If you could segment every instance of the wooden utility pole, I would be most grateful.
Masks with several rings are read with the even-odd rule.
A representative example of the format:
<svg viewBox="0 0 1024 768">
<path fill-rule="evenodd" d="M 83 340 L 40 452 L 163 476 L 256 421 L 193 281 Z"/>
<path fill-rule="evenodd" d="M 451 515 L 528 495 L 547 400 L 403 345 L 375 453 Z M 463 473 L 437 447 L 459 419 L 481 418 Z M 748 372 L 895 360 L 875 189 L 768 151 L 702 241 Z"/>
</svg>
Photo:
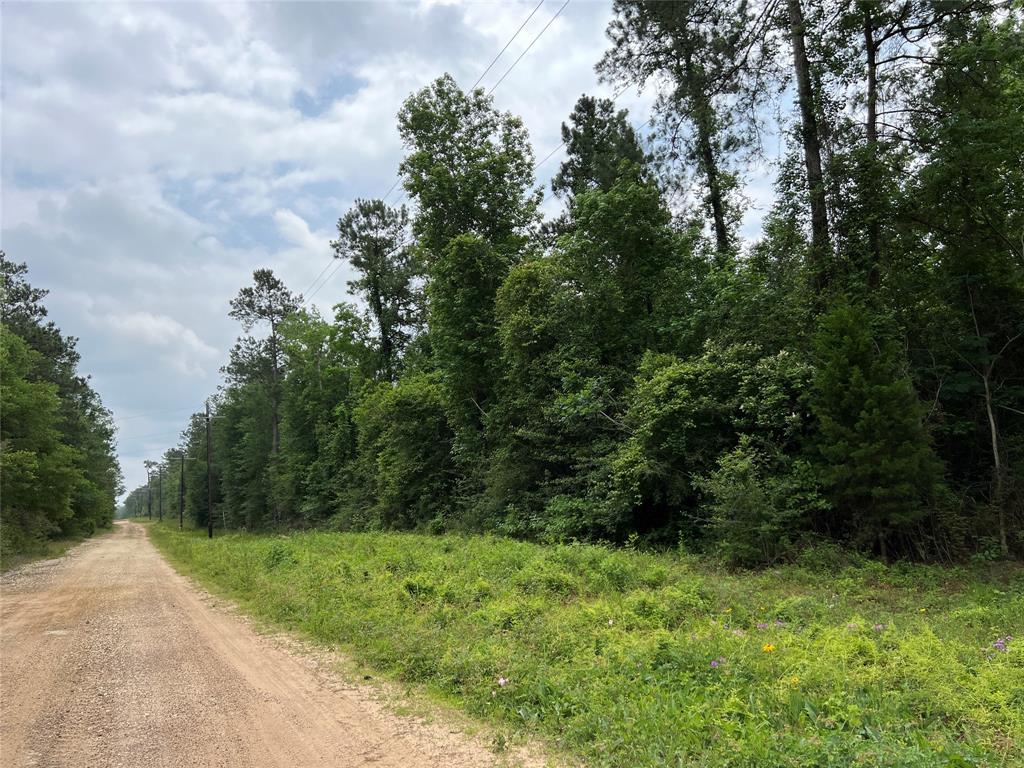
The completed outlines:
<svg viewBox="0 0 1024 768">
<path fill-rule="evenodd" d="M 207 473 L 208 499 L 208 537 L 212 540 L 214 531 L 213 514 L 213 508 L 212 477 L 211 467 L 212 459 L 212 451 L 209 402 L 207 399 L 205 413 L 206 435 Z"/>
<path fill-rule="evenodd" d="M 152 517 L 152 509 L 151 474 L 150 466 L 147 466 L 147 516 L 151 521 Z"/>
<path fill-rule="evenodd" d="M 158 518 L 161 523 L 162 521 L 162 473 L 163 467 L 162 465 L 158 465 Z"/>
<path fill-rule="evenodd" d="M 180 467 L 179 490 L 179 530 L 183 530 L 184 491 L 185 490 L 184 479 L 184 475 L 185 455 L 183 450 L 180 454 Z"/>
</svg>

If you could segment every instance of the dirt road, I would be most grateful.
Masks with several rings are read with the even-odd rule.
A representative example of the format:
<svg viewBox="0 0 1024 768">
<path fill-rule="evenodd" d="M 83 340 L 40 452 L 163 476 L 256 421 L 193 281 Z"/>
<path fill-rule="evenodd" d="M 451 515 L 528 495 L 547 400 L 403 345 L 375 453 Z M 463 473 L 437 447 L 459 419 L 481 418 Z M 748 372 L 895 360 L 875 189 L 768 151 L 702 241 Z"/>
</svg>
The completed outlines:
<svg viewBox="0 0 1024 768">
<path fill-rule="evenodd" d="M 31 565 L 0 581 L 0 766 L 129 766 L 133 767 L 224 766 L 339 766 L 484 766 L 508 764 L 482 745 L 445 724 L 395 715 L 367 688 L 349 683 L 278 641 L 255 634 L 242 619 L 212 604 L 211 599 L 172 570 L 149 542 L 139 524 L 120 522 L 114 532 L 88 541 L 62 559 Z"/>
</svg>

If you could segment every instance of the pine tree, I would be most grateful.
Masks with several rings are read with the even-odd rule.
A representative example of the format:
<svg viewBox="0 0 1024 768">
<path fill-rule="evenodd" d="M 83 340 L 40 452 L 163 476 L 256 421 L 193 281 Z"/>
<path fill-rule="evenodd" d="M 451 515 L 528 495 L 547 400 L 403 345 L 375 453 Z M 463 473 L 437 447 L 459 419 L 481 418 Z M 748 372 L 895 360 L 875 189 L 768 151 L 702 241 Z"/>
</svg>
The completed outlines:
<svg viewBox="0 0 1024 768">
<path fill-rule="evenodd" d="M 814 344 L 818 365 L 810 398 L 811 410 L 817 421 L 816 447 L 821 463 L 821 480 L 834 508 L 833 519 L 826 523 L 832 534 L 844 534 L 860 545 L 875 539 L 882 557 L 887 557 L 891 538 L 926 515 L 924 504 L 934 493 L 939 480 L 939 466 L 922 423 L 922 409 L 909 378 L 900 371 L 898 346 L 872 328 L 874 319 L 866 308 L 840 301 L 821 317 Z"/>
</svg>

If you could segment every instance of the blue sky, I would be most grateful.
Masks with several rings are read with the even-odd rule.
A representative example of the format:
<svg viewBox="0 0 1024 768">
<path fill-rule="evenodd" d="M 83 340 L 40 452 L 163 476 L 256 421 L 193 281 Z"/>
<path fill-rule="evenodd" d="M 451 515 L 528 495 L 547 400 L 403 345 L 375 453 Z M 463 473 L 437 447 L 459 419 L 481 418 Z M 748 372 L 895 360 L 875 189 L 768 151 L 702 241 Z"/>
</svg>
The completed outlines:
<svg viewBox="0 0 1024 768">
<path fill-rule="evenodd" d="M 393 183 L 402 152 L 394 118 L 405 96 L 447 71 L 468 88 L 537 4 L 514 2 L 453 4 L 437 2 L 119 3 L 4 3 L 2 21 L 4 99 L 2 115 L 2 244 L 10 259 L 28 262 L 32 284 L 49 289 L 49 313 L 65 332 L 79 337 L 83 366 L 119 425 L 119 455 L 130 488 L 144 480 L 143 462 L 173 444 L 188 415 L 219 385 L 219 370 L 239 329 L 227 316 L 228 302 L 256 268 L 271 267 L 294 291 L 305 291 L 327 263 L 336 220 L 357 197 L 381 197 Z M 609 95 L 611 87 L 598 83 L 593 67 L 603 53 L 611 3 L 573 0 L 495 92 L 495 105 L 523 116 L 539 159 L 560 143 L 559 127 L 581 93 Z M 547 0 L 480 84 L 489 89 L 550 19 L 562 2 Z M 347 268 L 341 268 L 313 300 L 323 310 L 346 298 Z M 627 91 L 619 100 L 638 124 L 647 119 L 651 95 Z M 558 167 L 559 154 L 537 172 L 542 184 Z"/>
</svg>

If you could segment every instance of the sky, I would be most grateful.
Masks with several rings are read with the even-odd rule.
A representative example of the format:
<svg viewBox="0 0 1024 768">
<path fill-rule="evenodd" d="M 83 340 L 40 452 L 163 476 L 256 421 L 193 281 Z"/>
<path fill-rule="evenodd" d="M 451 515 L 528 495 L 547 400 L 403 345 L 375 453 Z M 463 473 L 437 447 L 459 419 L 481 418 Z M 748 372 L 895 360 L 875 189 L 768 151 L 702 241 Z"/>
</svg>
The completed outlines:
<svg viewBox="0 0 1024 768">
<path fill-rule="evenodd" d="M 328 264 L 337 220 L 357 198 L 382 197 L 393 185 L 403 152 L 395 117 L 405 97 L 448 71 L 464 88 L 470 88 L 537 5 L 537 1 L 457 4 L 424 0 L 418 2 L 134 3 L 3 3 L 0 241 L 10 260 L 28 263 L 31 284 L 48 290 L 49 315 L 65 333 L 79 337 L 82 366 L 117 423 L 119 456 L 128 489 L 145 482 L 144 462 L 174 445 L 188 418 L 220 384 L 220 369 L 240 328 L 227 317 L 229 301 L 257 268 L 270 267 L 293 291 L 305 293 L 322 312 L 347 299 L 348 265 L 326 272 L 331 278 L 319 289 L 314 282 Z M 560 144 L 560 126 L 581 94 L 611 95 L 613 87 L 598 82 L 594 67 L 605 49 L 611 1 L 572 0 L 494 91 L 495 106 L 523 117 L 539 160 Z M 493 86 L 559 11 L 563 0 L 546 0 L 479 84 Z M 638 125 L 648 119 L 652 94 L 628 90 L 617 101 Z M 538 170 L 538 183 L 546 183 L 562 158 L 560 151 Z"/>
</svg>

